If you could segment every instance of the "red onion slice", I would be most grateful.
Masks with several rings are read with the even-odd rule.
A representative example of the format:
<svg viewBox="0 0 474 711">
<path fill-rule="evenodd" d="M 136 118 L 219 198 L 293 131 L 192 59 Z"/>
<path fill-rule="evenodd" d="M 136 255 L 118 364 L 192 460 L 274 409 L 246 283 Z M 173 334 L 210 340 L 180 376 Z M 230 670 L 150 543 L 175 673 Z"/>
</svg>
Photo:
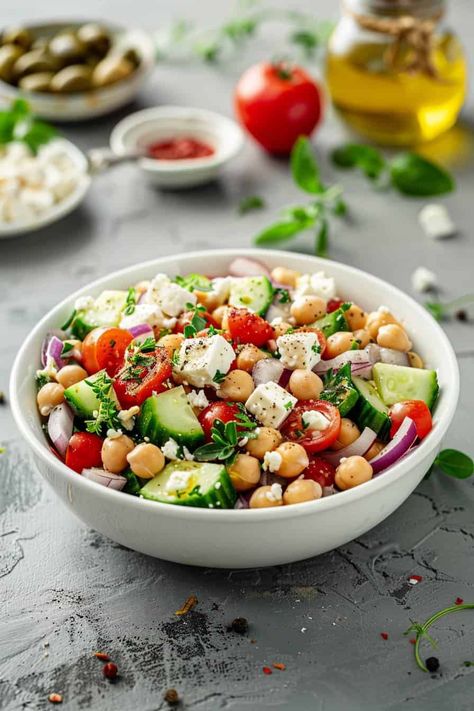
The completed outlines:
<svg viewBox="0 0 474 711">
<path fill-rule="evenodd" d="M 229 275 L 238 277 L 266 276 L 270 279 L 270 272 L 266 266 L 259 261 L 245 257 L 239 257 L 234 259 L 229 266 Z"/>
<path fill-rule="evenodd" d="M 375 432 L 370 427 L 365 427 L 359 438 L 347 446 L 337 451 L 330 453 L 326 452 L 322 455 L 324 459 L 334 466 L 338 466 L 342 458 L 356 455 L 363 456 L 373 444 L 377 436 Z"/>
<path fill-rule="evenodd" d="M 122 490 L 127 482 L 127 479 L 121 475 L 112 473 L 99 468 L 82 469 L 82 475 L 87 479 L 103 486 L 117 490 Z"/>
<path fill-rule="evenodd" d="M 60 455 L 64 458 L 73 430 L 73 426 L 74 416 L 72 411 L 66 403 L 61 404 L 53 408 L 49 416 L 47 425 L 49 438 Z"/>
<path fill-rule="evenodd" d="M 239 495 L 234 506 L 234 509 L 248 509 L 249 507 L 249 503 L 247 499 L 242 495 Z"/>
<path fill-rule="evenodd" d="M 41 362 L 43 367 L 46 367 L 47 363 L 47 352 L 49 344 L 54 336 L 62 341 L 67 336 L 66 332 L 60 329 L 56 329 L 47 333 L 47 334 L 42 343 L 41 350 Z"/>
<path fill-rule="evenodd" d="M 409 360 L 407 354 L 404 352 L 392 349 L 386 348 L 380 348 L 380 358 L 381 362 L 394 365 L 409 366 Z"/>
<path fill-rule="evenodd" d="M 393 438 L 379 454 L 370 461 L 374 474 L 381 472 L 391 466 L 407 453 L 414 443 L 417 437 L 416 425 L 411 418 L 405 417 L 399 429 Z"/>
<path fill-rule="evenodd" d="M 270 358 L 266 358 L 256 362 L 251 373 L 256 386 L 269 382 L 274 382 L 278 383 L 284 371 L 284 367 L 278 359 Z"/>
<path fill-rule="evenodd" d="M 367 368 L 373 366 L 365 350 L 349 350 L 332 359 L 319 361 L 312 370 L 318 374 L 325 373 L 331 369 L 336 371 L 349 361 L 351 364 L 351 370 L 357 366 Z"/>
<path fill-rule="evenodd" d="M 144 341 L 147 337 L 154 337 L 154 332 L 152 328 L 149 324 L 139 324 L 139 325 L 131 327 L 127 329 L 131 334 L 134 338 L 134 340 L 140 342 Z"/>
</svg>

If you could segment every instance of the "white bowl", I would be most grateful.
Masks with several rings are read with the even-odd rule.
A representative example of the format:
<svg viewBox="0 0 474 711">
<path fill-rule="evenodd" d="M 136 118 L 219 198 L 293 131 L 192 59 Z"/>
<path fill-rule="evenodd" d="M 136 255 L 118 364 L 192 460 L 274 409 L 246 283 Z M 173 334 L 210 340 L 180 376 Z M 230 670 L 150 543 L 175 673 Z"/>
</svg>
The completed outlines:
<svg viewBox="0 0 474 711">
<path fill-rule="evenodd" d="M 20 90 L 15 86 L 0 80 L 0 101 L 8 104 L 20 97 L 28 101 L 34 114 L 43 118 L 63 122 L 86 120 L 107 114 L 132 101 L 155 67 L 155 48 L 151 37 L 146 33 L 138 29 L 127 30 L 110 23 L 101 22 L 116 38 L 117 47 L 125 46 L 136 50 L 141 59 L 140 65 L 128 78 L 105 87 L 88 91 L 65 94 L 56 94 L 45 92 L 35 92 Z M 58 22 L 24 23 L 33 33 L 51 36 L 64 27 L 77 27 L 85 23 L 76 21 Z"/>
<path fill-rule="evenodd" d="M 18 235 L 35 231 L 41 228 L 58 221 L 74 210 L 83 200 L 90 186 L 91 178 L 88 172 L 88 162 L 84 154 L 71 142 L 62 138 L 58 138 L 53 141 L 61 146 L 82 173 L 74 190 L 64 199 L 56 203 L 48 210 L 31 220 L 25 221 L 20 221 L 8 223 L 0 221 L 0 239 L 7 238 Z"/>
<path fill-rule="evenodd" d="M 174 106 L 166 106 L 146 109 L 132 114 L 119 122 L 112 132 L 110 142 L 112 150 L 120 155 L 137 150 L 142 151 L 153 142 L 171 138 L 192 137 L 208 144 L 214 148 L 214 154 L 206 158 L 177 160 L 158 160 L 146 158 L 139 159 L 139 165 L 151 182 L 161 187 L 174 188 L 187 188 L 208 182 L 216 178 L 221 168 L 241 150 L 244 141 L 243 133 L 238 125 L 229 118 L 210 111 L 194 108 Z"/>
<path fill-rule="evenodd" d="M 288 252 L 259 250 L 229 250 L 199 252 L 163 258 L 130 267 L 98 280 L 78 291 L 50 311 L 31 332 L 18 353 L 11 376 L 10 396 L 13 413 L 22 435 L 32 450 L 35 462 L 45 479 L 74 514 L 88 525 L 123 545 L 149 555 L 186 564 L 227 568 L 243 568 L 281 564 L 304 559 L 333 549 L 363 534 L 387 517 L 407 498 L 421 480 L 436 456 L 442 439 L 452 419 L 458 401 L 459 377 L 456 357 L 446 336 L 438 324 L 422 307 L 396 288 L 375 277 L 343 264 Z M 48 449 L 36 407 L 34 375 L 38 365 L 41 342 L 46 332 L 56 327 L 69 316 L 76 298 L 88 294 L 96 295 L 105 288 L 125 288 L 160 271 L 173 275 L 191 272 L 208 272 L 212 264 L 212 274 L 225 274 L 231 259 L 243 255 L 260 259 L 271 268 L 281 264 L 303 272 L 323 270 L 335 277 L 341 296 L 353 299 L 368 310 L 385 305 L 404 322 L 415 343 L 415 347 L 429 366 L 437 369 L 441 390 L 434 416 L 434 429 L 412 453 L 385 472 L 359 487 L 312 502 L 280 508 L 245 510 L 212 510 L 161 504 L 108 489 L 87 480 L 66 467 Z"/>
</svg>

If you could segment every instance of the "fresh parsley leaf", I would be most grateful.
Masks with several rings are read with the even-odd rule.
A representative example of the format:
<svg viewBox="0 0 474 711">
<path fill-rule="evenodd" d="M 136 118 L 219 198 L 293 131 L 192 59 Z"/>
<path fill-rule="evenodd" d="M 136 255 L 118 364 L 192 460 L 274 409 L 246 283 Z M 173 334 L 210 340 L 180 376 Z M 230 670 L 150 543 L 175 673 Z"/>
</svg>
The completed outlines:
<svg viewBox="0 0 474 711">
<path fill-rule="evenodd" d="M 300 136 L 297 140 L 292 150 L 290 159 L 292 175 L 295 182 L 303 191 L 312 194 L 317 194 L 321 192 L 323 188 L 320 179 L 318 166 L 311 148 L 310 140 L 305 136 Z"/>
<path fill-rule="evenodd" d="M 41 389 L 43 386 L 51 381 L 50 377 L 41 371 L 36 374 L 35 378 L 35 382 L 38 389 Z"/>
<path fill-rule="evenodd" d="M 71 352 L 74 348 L 74 344 L 70 342 L 66 341 L 65 341 L 62 348 L 61 355 L 62 358 L 67 357 Z"/>
<path fill-rule="evenodd" d="M 241 215 L 245 215 L 252 211 L 263 209 L 265 206 L 265 202 L 263 198 L 257 195 L 251 195 L 253 196 L 244 197 L 240 202 L 238 208 L 238 213 Z"/>
<path fill-rule="evenodd" d="M 392 184 L 402 193 L 406 195 L 424 197 L 440 195 L 450 192 L 455 188 L 455 182 L 453 176 L 440 166 L 413 152 L 402 152 L 390 161 L 390 172 Z"/>
<path fill-rule="evenodd" d="M 225 380 L 226 376 L 227 375 L 219 370 L 218 369 L 212 379 L 214 383 L 220 384 Z"/>
<path fill-rule="evenodd" d="M 279 303 L 283 304 L 288 303 L 292 300 L 291 299 L 290 294 L 288 290 L 283 288 L 276 288 L 274 293 Z"/>
<path fill-rule="evenodd" d="M 40 146 L 48 142 L 58 134 L 55 128 L 51 125 L 44 122 L 35 120 L 27 102 L 21 99 L 12 103 L 10 109 L 0 112 L 0 144 L 5 144 L 15 141 L 19 141 L 24 142 L 35 154 Z"/>
<path fill-rule="evenodd" d="M 132 287 L 128 289 L 126 300 L 125 307 L 122 313 L 127 316 L 133 314 L 136 308 L 136 289 Z"/>
<path fill-rule="evenodd" d="M 371 180 L 376 180 L 386 168 L 386 162 L 380 151 L 373 147 L 368 145 L 351 143 L 348 143 L 337 148 L 332 152 L 331 157 L 334 164 L 341 168 L 358 168 Z"/>
<path fill-rule="evenodd" d="M 150 336 L 140 342 L 132 342 L 127 348 L 125 354 L 125 366 L 120 375 L 121 380 L 126 381 L 141 379 L 144 375 L 146 370 L 152 367 L 156 360 L 156 341 L 154 337 Z"/>
<path fill-rule="evenodd" d="M 474 472 L 474 463 L 472 458 L 468 455 L 460 451 L 453 449 L 445 449 L 440 452 L 436 458 L 434 464 L 437 467 L 445 474 L 454 478 L 461 479 L 465 479 L 471 477 Z"/>
<path fill-rule="evenodd" d="M 174 279 L 175 283 L 176 283 L 183 288 L 191 292 L 195 290 L 206 292 L 210 291 L 212 287 L 211 281 L 206 276 L 196 273 L 191 273 L 183 277 L 184 276 L 177 275 Z M 191 307 L 193 306 L 191 303 Z"/>
</svg>

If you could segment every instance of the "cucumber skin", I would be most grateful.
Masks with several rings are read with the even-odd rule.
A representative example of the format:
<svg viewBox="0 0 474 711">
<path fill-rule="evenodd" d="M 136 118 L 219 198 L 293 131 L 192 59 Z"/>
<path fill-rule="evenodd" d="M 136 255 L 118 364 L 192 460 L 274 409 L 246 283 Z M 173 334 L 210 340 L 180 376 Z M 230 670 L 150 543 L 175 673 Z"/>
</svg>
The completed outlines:
<svg viewBox="0 0 474 711">
<path fill-rule="evenodd" d="M 325 395 L 324 391 L 319 395 L 320 399 L 330 402 L 337 407 L 340 413 L 341 417 L 345 417 L 355 406 L 359 399 L 359 394 L 355 387 L 345 387 L 346 393 L 345 398 L 337 399 L 340 401 L 336 401 L 335 398 L 331 399 Z"/>
<path fill-rule="evenodd" d="M 229 474 L 222 464 L 223 470 L 219 478 L 221 485 L 219 489 L 213 488 L 205 494 L 199 494 L 191 495 L 181 498 L 167 499 L 150 495 L 142 488 L 140 492 L 140 496 L 148 500 L 166 504 L 204 508 L 227 509 L 232 509 L 237 499 L 237 494 L 233 486 Z"/>
<path fill-rule="evenodd" d="M 273 300 L 274 294 L 274 289 L 270 281 L 265 275 L 261 277 L 242 277 L 250 282 L 255 279 L 261 280 L 263 285 L 267 291 L 267 299 L 263 306 L 258 310 L 253 312 L 263 317 Z M 238 308 L 249 308 L 249 305 L 242 303 L 237 299 L 238 303 L 232 303 L 232 297 L 233 289 L 231 288 L 229 300 L 229 305 Z M 246 294 L 243 285 L 242 287 L 244 297 Z M 234 288 L 234 295 L 235 293 L 235 286 Z M 249 289 L 251 288 L 249 285 Z"/>
<path fill-rule="evenodd" d="M 321 330 L 327 338 L 337 332 L 344 331 L 349 331 L 348 324 L 343 312 L 340 308 L 335 311 L 325 316 L 311 325 Z"/>
<path fill-rule="evenodd" d="M 351 416 L 361 431 L 362 432 L 366 426 L 375 431 L 379 439 L 384 442 L 388 441 L 390 432 L 391 422 L 389 416 L 379 411 L 374 418 L 374 408 L 370 403 L 366 402 L 361 395 L 352 412 Z"/>
<path fill-rule="evenodd" d="M 137 427 L 140 434 L 143 438 L 148 437 L 151 442 L 160 446 L 165 444 L 170 438 L 174 439 L 177 443 L 191 450 L 195 449 L 204 442 L 204 433 L 199 423 L 195 431 L 188 433 L 184 433 L 177 431 L 172 431 L 161 425 L 156 408 L 155 396 L 152 396 L 143 403 L 141 411 L 137 421 Z"/>
</svg>

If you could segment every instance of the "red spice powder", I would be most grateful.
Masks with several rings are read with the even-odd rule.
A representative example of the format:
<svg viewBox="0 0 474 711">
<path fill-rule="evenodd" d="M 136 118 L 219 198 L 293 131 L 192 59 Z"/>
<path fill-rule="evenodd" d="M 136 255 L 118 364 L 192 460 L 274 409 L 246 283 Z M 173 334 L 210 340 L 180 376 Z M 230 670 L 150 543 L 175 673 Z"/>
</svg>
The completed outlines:
<svg viewBox="0 0 474 711">
<path fill-rule="evenodd" d="M 464 601 L 461 597 L 457 597 L 455 601 L 455 604 L 458 605 L 462 605 Z"/>
<path fill-rule="evenodd" d="M 388 633 L 384 632 L 381 632 L 380 635 L 383 638 L 381 639 L 387 640 L 388 638 Z"/>
<path fill-rule="evenodd" d="M 184 160 L 208 157 L 214 154 L 215 152 L 213 147 L 203 142 L 190 137 L 183 137 L 181 138 L 171 138 L 167 140 L 153 143 L 147 147 L 147 153 L 150 158 L 161 160 Z"/>
<path fill-rule="evenodd" d="M 264 666 L 262 669 L 263 673 L 267 675 L 271 675 L 273 673 L 271 668 L 267 666 Z"/>
</svg>

